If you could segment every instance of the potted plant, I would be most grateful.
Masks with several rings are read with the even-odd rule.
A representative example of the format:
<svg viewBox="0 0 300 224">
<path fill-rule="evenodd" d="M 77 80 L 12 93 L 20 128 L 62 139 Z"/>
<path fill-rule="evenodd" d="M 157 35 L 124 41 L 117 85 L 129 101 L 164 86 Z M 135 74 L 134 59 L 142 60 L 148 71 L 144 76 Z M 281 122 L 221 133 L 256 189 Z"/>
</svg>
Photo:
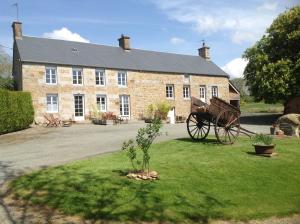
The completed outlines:
<svg viewBox="0 0 300 224">
<path fill-rule="evenodd" d="M 275 146 L 275 144 L 273 144 L 273 137 L 269 135 L 260 134 L 256 134 L 253 139 L 253 145 L 255 149 L 256 154 L 272 154 Z"/>
<path fill-rule="evenodd" d="M 105 125 L 110 125 L 114 124 L 114 123 L 116 119 L 116 115 L 113 114 L 113 112 L 105 112 L 104 114 L 103 112 L 102 119 L 102 124 Z"/>
</svg>

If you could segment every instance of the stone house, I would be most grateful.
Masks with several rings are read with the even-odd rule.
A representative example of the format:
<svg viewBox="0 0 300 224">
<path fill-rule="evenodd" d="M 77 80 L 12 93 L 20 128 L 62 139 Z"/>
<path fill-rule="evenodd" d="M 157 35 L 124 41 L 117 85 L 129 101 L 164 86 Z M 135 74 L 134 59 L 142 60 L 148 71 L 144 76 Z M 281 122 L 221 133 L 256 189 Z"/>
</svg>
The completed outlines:
<svg viewBox="0 0 300 224">
<path fill-rule="evenodd" d="M 230 83 L 228 75 L 210 60 L 209 47 L 204 45 L 198 50 L 199 56 L 184 55 L 134 49 L 130 45 L 130 38 L 122 35 L 119 41 L 119 47 L 115 47 L 95 44 L 25 36 L 22 35 L 22 23 L 15 21 L 12 25 L 14 36 L 13 59 L 13 73 L 18 90 L 31 92 L 35 111 L 35 121 L 43 121 L 44 113 L 52 113 L 64 120 L 82 121 L 89 118 L 92 110 L 96 107 L 101 111 L 108 111 L 120 116 L 130 119 L 139 119 L 143 117 L 149 104 L 167 100 L 172 106 L 171 115 L 187 117 L 190 111 L 190 99 L 192 95 L 206 102 L 213 96 L 217 96 L 227 101 L 234 100 L 239 100 L 239 94 Z"/>
</svg>

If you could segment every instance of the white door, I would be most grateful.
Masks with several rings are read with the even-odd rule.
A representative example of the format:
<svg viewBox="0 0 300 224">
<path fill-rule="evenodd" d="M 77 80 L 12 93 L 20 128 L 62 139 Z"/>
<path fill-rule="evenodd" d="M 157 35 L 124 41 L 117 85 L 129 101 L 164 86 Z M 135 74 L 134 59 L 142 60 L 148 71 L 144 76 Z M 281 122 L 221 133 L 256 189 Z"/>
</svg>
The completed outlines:
<svg viewBox="0 0 300 224">
<path fill-rule="evenodd" d="M 200 86 L 199 91 L 199 97 L 202 102 L 206 102 L 206 86 Z"/>
<path fill-rule="evenodd" d="M 128 117 L 129 119 L 130 115 L 130 100 L 128 95 L 121 95 L 120 98 L 120 115 L 123 117 Z"/>
<path fill-rule="evenodd" d="M 175 107 L 173 107 L 168 113 L 167 117 L 169 118 L 170 124 L 175 124 L 176 119 L 175 118 Z"/>
<path fill-rule="evenodd" d="M 75 117 L 75 121 L 83 121 L 84 119 L 84 95 L 77 94 L 79 95 L 74 95 L 74 109 L 75 109 L 74 113 Z"/>
</svg>

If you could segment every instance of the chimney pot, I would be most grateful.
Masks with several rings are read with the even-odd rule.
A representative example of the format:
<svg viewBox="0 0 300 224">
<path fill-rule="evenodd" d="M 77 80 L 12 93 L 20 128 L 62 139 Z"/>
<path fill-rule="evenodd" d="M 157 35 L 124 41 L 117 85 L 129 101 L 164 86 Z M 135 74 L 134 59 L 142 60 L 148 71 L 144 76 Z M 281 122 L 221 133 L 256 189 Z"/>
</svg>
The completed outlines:
<svg viewBox="0 0 300 224">
<path fill-rule="evenodd" d="M 206 46 L 204 42 L 203 41 L 203 45 L 202 47 L 198 49 L 199 56 L 203 57 L 205 60 L 210 61 L 210 53 L 209 51 L 210 47 Z"/>
<path fill-rule="evenodd" d="M 21 40 L 22 38 L 22 23 L 20 22 L 13 22 L 12 25 L 13 30 L 14 40 L 19 39 Z"/>
<path fill-rule="evenodd" d="M 130 37 L 126 36 L 122 34 L 120 38 L 118 39 L 119 43 L 119 47 L 123 48 L 125 50 L 130 50 Z"/>
</svg>

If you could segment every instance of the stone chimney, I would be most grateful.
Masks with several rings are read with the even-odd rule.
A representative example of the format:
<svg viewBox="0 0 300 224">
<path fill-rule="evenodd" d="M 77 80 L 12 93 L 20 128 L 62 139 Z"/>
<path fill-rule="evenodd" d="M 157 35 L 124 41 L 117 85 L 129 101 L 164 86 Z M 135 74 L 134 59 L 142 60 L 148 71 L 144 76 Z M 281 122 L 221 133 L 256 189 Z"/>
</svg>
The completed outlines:
<svg viewBox="0 0 300 224">
<path fill-rule="evenodd" d="M 204 40 L 203 43 L 202 47 L 198 49 L 199 56 L 203 57 L 205 60 L 210 61 L 210 54 L 209 49 L 210 49 L 207 45 L 206 47 Z"/>
<path fill-rule="evenodd" d="M 119 43 L 119 47 L 123 48 L 125 50 L 130 50 L 130 37 L 126 36 L 124 36 L 123 33 L 119 39 L 118 38 Z"/>
<path fill-rule="evenodd" d="M 18 39 L 22 39 L 22 23 L 20 22 L 13 22 L 12 25 L 13 30 L 14 40 Z"/>
</svg>

